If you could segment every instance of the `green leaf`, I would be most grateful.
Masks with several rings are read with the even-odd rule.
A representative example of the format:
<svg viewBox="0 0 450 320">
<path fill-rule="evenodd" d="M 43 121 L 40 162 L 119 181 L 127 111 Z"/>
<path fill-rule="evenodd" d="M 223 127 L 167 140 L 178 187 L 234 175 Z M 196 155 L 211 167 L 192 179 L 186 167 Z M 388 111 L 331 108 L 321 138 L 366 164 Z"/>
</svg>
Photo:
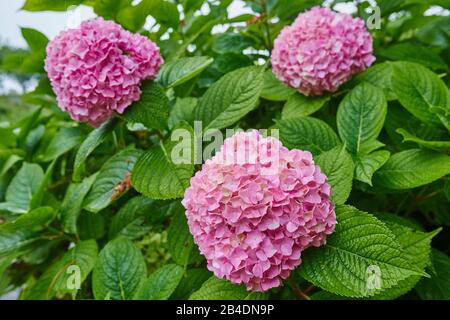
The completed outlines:
<svg viewBox="0 0 450 320">
<path fill-rule="evenodd" d="M 169 114 L 169 101 L 163 88 L 159 85 L 151 81 L 146 81 L 141 87 L 142 92 L 140 100 L 128 108 L 124 114 L 125 119 L 132 124 L 137 123 L 141 123 L 148 129 L 162 129 L 166 128 Z"/>
<path fill-rule="evenodd" d="M 285 105 L 282 111 L 282 119 L 287 119 L 291 118 L 308 116 L 318 111 L 328 102 L 330 98 L 326 96 L 320 97 L 307 97 L 301 94 L 295 94 L 290 96 Z"/>
<path fill-rule="evenodd" d="M 392 89 L 392 80 L 393 68 L 391 63 L 386 62 L 384 63 L 375 64 L 354 78 L 360 82 L 366 82 L 383 90 L 388 101 L 394 100 L 398 99 Z"/>
<path fill-rule="evenodd" d="M 393 89 L 402 105 L 413 115 L 424 122 L 431 125 L 437 125 L 441 124 L 440 119 L 429 109 L 433 107 L 441 107 L 445 109 L 450 109 L 450 95 L 447 88 L 442 80 L 435 74 L 426 68 L 418 64 L 407 62 L 397 62 L 392 64 L 394 68 L 392 82 Z"/>
<path fill-rule="evenodd" d="M 198 250 L 194 243 L 193 237 L 189 230 L 186 217 L 184 208 L 179 204 L 178 204 L 168 231 L 168 249 L 171 256 L 174 261 L 178 264 L 182 266 L 187 266 L 190 260 L 194 253 L 198 252 Z"/>
<path fill-rule="evenodd" d="M 142 151 L 134 149 L 125 149 L 112 157 L 103 165 L 86 199 L 84 207 L 87 210 L 91 212 L 97 212 L 105 208 L 125 193 L 131 187 L 129 183 L 129 178 L 136 162 Z"/>
<path fill-rule="evenodd" d="M 446 155 L 427 150 L 415 149 L 411 149 L 394 154 L 380 170 L 374 175 L 374 185 L 384 187 L 390 189 L 409 189 L 421 186 L 432 182 L 450 173 L 450 157 Z"/>
<path fill-rule="evenodd" d="M 92 131 L 84 141 L 77 152 L 74 164 L 73 180 L 78 182 L 82 180 L 85 162 L 89 156 L 106 138 L 113 130 L 117 122 L 116 118 L 113 118 L 102 125 L 98 128 Z"/>
<path fill-rule="evenodd" d="M 171 27 L 176 30 L 179 28 L 179 15 L 176 4 L 163 0 L 143 0 L 134 6 L 128 6 L 118 12 L 117 18 L 118 22 L 126 28 L 132 31 L 139 31 L 144 25 L 149 15 L 150 15 L 159 23 L 167 27 Z"/>
<path fill-rule="evenodd" d="M 23 163 L 21 168 L 11 182 L 6 192 L 5 198 L 6 202 L 15 206 L 20 210 L 17 211 L 23 213 L 29 210 L 32 197 L 35 194 L 44 178 L 44 173 L 41 167 L 37 164 Z"/>
<path fill-rule="evenodd" d="M 112 219 L 109 232 L 109 238 L 112 239 L 118 236 L 131 240 L 136 239 L 148 233 L 151 227 L 145 223 L 148 215 L 156 214 L 157 206 L 162 207 L 161 204 L 153 200 L 143 196 L 139 196 L 131 199 L 122 207 Z"/>
<path fill-rule="evenodd" d="M 243 285 L 237 285 L 230 282 L 226 280 L 219 279 L 213 276 L 209 279 L 202 285 L 200 289 L 195 292 L 190 296 L 189 300 L 257 300 L 262 297 L 257 293 L 249 293 Z"/>
<path fill-rule="evenodd" d="M 390 156 L 390 152 L 382 150 L 383 151 L 376 151 L 367 155 L 360 156 L 356 158 L 355 163 L 355 179 L 368 184 L 372 187 L 372 178 L 376 171 L 380 169 L 388 160 Z"/>
<path fill-rule="evenodd" d="M 71 6 L 75 5 L 79 5 L 85 0 L 67 0 L 63 1 L 57 0 L 26 0 L 24 6 L 23 4 L 22 10 L 31 11 L 65 11 Z"/>
<path fill-rule="evenodd" d="M 396 130 L 397 133 L 402 135 L 403 137 L 403 141 L 405 142 L 409 142 L 409 141 L 417 143 L 420 146 L 429 149 L 439 151 L 445 151 L 450 150 L 450 141 L 428 141 L 420 138 L 408 132 L 407 130 L 400 128 Z"/>
<path fill-rule="evenodd" d="M 93 240 L 101 239 L 104 235 L 106 230 L 105 221 L 105 217 L 101 214 L 95 214 L 88 212 L 82 212 L 77 222 L 77 228 L 80 239 L 85 240 L 95 239 Z"/>
<path fill-rule="evenodd" d="M 180 282 L 182 278 L 184 273 L 184 269 L 177 265 L 173 264 L 169 264 L 160 268 L 150 275 L 148 279 L 144 283 L 135 298 L 141 300 L 166 300 L 170 297 L 177 287 Z"/>
<path fill-rule="evenodd" d="M 98 174 L 95 174 L 85 179 L 80 183 L 73 183 L 69 186 L 67 190 L 61 206 L 60 213 L 60 219 L 63 226 L 65 232 L 72 234 L 77 234 L 77 221 L 82 209 L 82 205 L 85 198 L 92 186 Z"/>
<path fill-rule="evenodd" d="M 55 212 L 52 208 L 46 207 L 42 207 L 20 216 L 15 220 L 6 224 L 0 225 L 0 257 L 15 252 L 17 253 L 25 247 L 39 239 L 39 235 L 37 232 L 41 231 L 49 224 L 50 224 L 55 217 Z"/>
<path fill-rule="evenodd" d="M 387 220 L 382 218 L 382 220 L 394 234 L 401 245 L 408 261 L 419 270 L 423 272 L 430 261 L 431 241 L 441 230 L 440 229 L 427 233 L 415 230 L 409 227 L 394 222 L 389 219 Z M 394 287 L 385 291 L 371 298 L 375 299 L 395 299 L 405 294 L 415 287 L 421 276 L 412 276 L 401 281 Z"/>
<path fill-rule="evenodd" d="M 227 74 L 209 88 L 200 100 L 198 105 L 195 110 L 195 119 L 203 122 L 204 130 L 211 129 L 220 129 L 225 128 L 235 123 L 251 111 L 253 110 L 257 103 L 262 89 L 263 81 L 263 67 L 252 66 L 252 67 L 241 68 Z"/>
<path fill-rule="evenodd" d="M 71 150 L 80 144 L 84 140 L 84 135 L 79 128 L 62 128 L 50 142 L 42 155 L 39 159 L 44 162 L 48 162 L 53 160 L 57 158 Z"/>
<path fill-rule="evenodd" d="M 2 230 L 10 231 L 31 230 L 36 231 L 40 231 L 52 222 L 56 215 L 56 212 L 50 207 L 40 207 L 20 216 L 15 220 L 4 225 L 0 228 L 5 228 Z"/>
<path fill-rule="evenodd" d="M 8 128 L 0 128 L 0 135 L 2 138 L 0 142 L 0 147 L 7 147 L 7 148 L 16 146 L 17 138 L 12 129 Z"/>
<path fill-rule="evenodd" d="M 302 118 L 297 118 L 282 120 L 277 122 L 277 127 L 280 131 L 280 138 L 285 146 L 291 149 L 298 149 L 311 151 L 316 156 L 322 152 L 330 150 L 340 144 L 339 139 L 333 129 L 324 122 L 318 119 L 309 117 L 300 117 Z"/>
<path fill-rule="evenodd" d="M 170 113 L 168 124 L 169 128 L 172 129 L 177 126 L 180 122 L 185 121 L 188 123 L 193 123 L 193 113 L 198 101 L 196 98 L 189 97 L 183 98 L 178 97 Z"/>
<path fill-rule="evenodd" d="M 432 264 L 436 273 L 432 277 L 428 279 L 424 279 L 420 282 L 416 288 L 416 290 L 420 297 L 424 300 L 450 300 L 450 257 L 444 253 L 437 250 L 432 250 Z"/>
<path fill-rule="evenodd" d="M 66 253 L 63 257 L 58 260 L 49 268 L 42 275 L 26 295 L 26 299 L 33 300 L 49 300 L 57 294 L 71 293 L 74 298 L 78 290 L 76 288 L 76 278 L 79 275 L 80 284 L 84 282 L 94 267 L 97 257 L 98 251 L 98 247 L 96 242 L 92 240 L 80 242 L 73 248 Z"/>
<path fill-rule="evenodd" d="M 299 269 L 301 275 L 315 285 L 323 289 L 336 294 L 349 297 L 368 297 L 378 293 L 379 291 L 388 289 L 396 285 L 401 281 L 413 275 L 423 275 L 416 268 L 409 263 L 400 245 L 391 231 L 380 221 L 373 216 L 350 206 L 339 206 L 336 210 L 338 224 L 335 233 L 327 238 L 327 244 L 320 248 L 312 248 L 303 252 L 302 257 L 303 261 Z M 381 283 L 379 288 L 368 285 L 370 267 L 380 270 Z"/>
<path fill-rule="evenodd" d="M 410 43 L 397 43 L 379 51 L 379 55 L 388 59 L 393 60 L 403 60 L 417 63 L 429 68 L 434 69 L 440 69 L 444 70 L 448 69 L 446 62 L 436 53 L 428 48 L 418 45 Z"/>
<path fill-rule="evenodd" d="M 207 280 L 212 276 L 211 272 L 204 268 L 196 268 L 187 270 L 185 274 L 174 293 L 172 294 L 171 299 L 181 300 L 189 298 L 193 292 L 199 290 L 203 283 Z"/>
<path fill-rule="evenodd" d="M 123 300 L 132 299 L 133 297 L 140 288 L 146 277 L 146 266 L 141 252 L 131 241 L 119 238 L 117 238 L 106 245 L 100 253 L 95 267 L 93 273 L 93 289 L 94 297 L 100 300 L 108 297 L 114 300 Z"/>
<path fill-rule="evenodd" d="M 169 88 L 178 86 L 192 79 L 198 75 L 206 69 L 215 59 L 205 56 L 200 56 L 198 57 L 190 57 L 182 58 L 178 59 L 166 64 L 162 67 L 157 79 L 163 86 Z"/>
<path fill-rule="evenodd" d="M 189 186 L 189 181 L 193 174 L 194 170 L 193 152 L 194 148 L 193 130 L 188 125 L 182 124 L 179 128 L 181 142 L 168 140 L 166 143 L 153 147 L 139 158 L 133 171 L 131 181 L 134 188 L 139 192 L 153 199 L 162 200 L 168 200 L 182 197 L 185 189 Z M 173 134 L 170 139 L 175 138 Z M 173 132 L 178 132 L 176 128 Z"/>
<path fill-rule="evenodd" d="M 287 86 L 282 82 L 276 78 L 271 69 L 264 72 L 263 82 L 263 86 L 261 94 L 261 97 L 267 100 L 272 101 L 285 101 L 296 92 L 296 90 Z"/>
<path fill-rule="evenodd" d="M 30 209 L 34 209 L 40 206 L 43 200 L 46 190 L 52 179 L 54 169 L 56 164 L 56 160 L 54 160 L 47 168 L 43 178 L 41 182 L 33 195 L 29 205 Z"/>
<path fill-rule="evenodd" d="M 316 164 L 319 165 L 322 171 L 328 178 L 328 182 L 331 186 L 331 198 L 337 205 L 344 204 L 349 197 L 352 187 L 354 168 L 352 157 L 346 152 L 345 147 L 339 146 L 329 151 L 321 153 L 316 159 Z"/>
<path fill-rule="evenodd" d="M 380 133 L 383 127 L 387 112 L 387 104 L 383 92 L 378 88 L 367 83 L 362 83 L 352 90 L 342 101 L 339 106 L 337 114 L 337 126 L 340 137 L 346 144 L 347 148 L 351 153 L 356 155 L 360 153 L 361 145 L 376 139 Z"/>
<path fill-rule="evenodd" d="M 446 198 L 450 203 L 450 180 L 447 180 L 444 185 L 444 193 Z"/>
<path fill-rule="evenodd" d="M 219 34 L 213 43 L 212 48 L 215 52 L 220 53 L 234 52 L 235 53 L 242 53 L 243 50 L 252 46 L 255 42 L 253 38 L 242 34 L 231 32 L 224 32 L 226 33 Z"/>
<path fill-rule="evenodd" d="M 49 41 L 47 37 L 45 35 L 38 31 L 30 28 L 21 28 L 21 32 L 23 37 L 32 51 L 45 50 Z"/>
<path fill-rule="evenodd" d="M 112 20 L 116 20 L 118 12 L 132 4 L 132 0 L 96 0 L 94 6 L 94 12 L 98 15 L 104 17 L 105 19 Z"/>
<path fill-rule="evenodd" d="M 21 157 L 17 155 L 13 154 L 8 157 L 8 158 L 3 164 L 0 171 L 0 179 L 4 177 L 9 170 L 17 163 L 22 160 L 22 157 Z"/>
</svg>

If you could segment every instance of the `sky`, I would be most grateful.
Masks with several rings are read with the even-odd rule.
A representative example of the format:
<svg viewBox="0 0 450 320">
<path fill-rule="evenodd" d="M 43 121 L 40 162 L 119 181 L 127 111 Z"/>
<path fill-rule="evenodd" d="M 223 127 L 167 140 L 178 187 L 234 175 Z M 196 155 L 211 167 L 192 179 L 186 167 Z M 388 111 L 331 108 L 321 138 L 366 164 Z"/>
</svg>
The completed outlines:
<svg viewBox="0 0 450 320">
<path fill-rule="evenodd" d="M 26 47 L 26 44 L 21 35 L 20 31 L 20 27 L 30 27 L 38 30 L 42 32 L 52 39 L 62 30 L 65 29 L 68 19 L 70 22 L 69 16 L 67 12 L 32 12 L 20 11 L 20 9 L 25 1 L 26 0 L 1 0 L 0 19 L 0 40 L 17 47 Z M 81 16 L 86 19 L 89 19 L 95 16 L 91 8 L 83 6 L 80 8 Z"/>
<path fill-rule="evenodd" d="M 1 0 L 0 17 L 0 41 L 6 42 L 11 45 L 17 47 L 25 48 L 26 44 L 21 35 L 20 31 L 20 27 L 28 27 L 36 29 L 44 33 L 48 37 L 52 39 L 61 31 L 65 29 L 69 26 L 73 26 L 82 21 L 96 17 L 91 7 L 83 6 L 79 6 L 75 12 L 29 12 L 20 10 L 26 0 Z M 231 17 L 240 14 L 248 12 L 248 8 L 244 8 L 242 1 L 235 1 L 232 5 L 229 11 Z"/>
</svg>

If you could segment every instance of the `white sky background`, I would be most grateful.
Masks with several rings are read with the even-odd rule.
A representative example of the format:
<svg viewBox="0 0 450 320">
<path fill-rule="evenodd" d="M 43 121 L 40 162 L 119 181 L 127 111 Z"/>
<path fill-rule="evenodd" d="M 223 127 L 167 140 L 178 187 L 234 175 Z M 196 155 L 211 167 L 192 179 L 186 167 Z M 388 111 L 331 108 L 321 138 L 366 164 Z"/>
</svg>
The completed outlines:
<svg viewBox="0 0 450 320">
<path fill-rule="evenodd" d="M 27 27 L 37 29 L 52 39 L 61 31 L 66 28 L 69 15 L 67 12 L 29 12 L 20 10 L 25 0 L 0 0 L 0 41 L 16 47 L 26 48 L 26 44 L 21 35 L 20 31 L 20 27 Z M 231 6 L 229 12 L 231 17 L 248 12 L 248 8 L 244 8 L 243 3 L 239 1 L 235 1 Z M 79 14 L 82 20 L 87 20 L 96 17 L 91 7 L 81 6 L 77 9 L 77 14 Z"/>
</svg>

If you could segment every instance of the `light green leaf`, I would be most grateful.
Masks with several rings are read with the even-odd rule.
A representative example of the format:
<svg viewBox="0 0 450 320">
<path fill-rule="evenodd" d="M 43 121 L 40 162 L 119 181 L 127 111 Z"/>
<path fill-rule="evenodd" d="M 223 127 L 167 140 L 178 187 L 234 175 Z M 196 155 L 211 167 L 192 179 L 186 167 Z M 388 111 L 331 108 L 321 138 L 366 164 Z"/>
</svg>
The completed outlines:
<svg viewBox="0 0 450 320">
<path fill-rule="evenodd" d="M 26 0 L 24 6 L 23 4 L 22 10 L 31 11 L 66 11 L 68 7 L 75 5 L 79 5 L 85 0 L 67 0 L 63 1 L 57 0 Z"/>
<path fill-rule="evenodd" d="M 134 6 L 128 6 L 119 11 L 117 15 L 117 21 L 126 28 L 136 32 L 143 28 L 148 16 L 151 15 L 159 23 L 167 27 L 171 27 L 176 30 L 178 29 L 180 21 L 179 20 L 179 15 L 176 4 L 165 0 L 143 0 Z"/>
<path fill-rule="evenodd" d="M 182 197 L 185 189 L 189 186 L 189 181 L 193 174 L 194 170 L 193 158 L 194 156 L 194 146 L 193 131 L 188 125 L 182 124 L 179 128 L 181 142 L 169 140 L 163 145 L 153 147 L 139 158 L 133 171 L 131 179 L 133 187 L 139 192 L 153 199 L 162 200 L 168 200 Z"/>
<path fill-rule="evenodd" d="M 340 144 L 339 139 L 331 127 L 321 120 L 309 117 L 300 117 L 302 118 L 297 118 L 282 120 L 277 122 L 277 127 L 280 131 L 280 138 L 285 146 L 291 149 L 298 149 L 311 151 L 315 156 L 322 152 L 330 150 Z"/>
<path fill-rule="evenodd" d="M 355 169 L 355 179 L 363 182 L 368 184 L 372 187 L 372 178 L 375 172 L 381 168 L 388 160 L 390 156 L 390 152 L 382 150 L 383 151 L 376 151 L 370 154 L 362 156 L 357 157 L 355 161 L 356 168 Z"/>
<path fill-rule="evenodd" d="M 204 130 L 211 129 L 222 129 L 234 124 L 248 113 L 253 110 L 257 103 L 262 89 L 263 81 L 263 67 L 252 66 L 238 69 L 225 75 L 217 82 L 211 86 L 200 100 L 198 105 L 195 110 L 195 119 L 203 122 Z"/>
<path fill-rule="evenodd" d="M 129 180 L 131 173 L 138 158 L 142 153 L 142 151 L 134 149 L 125 149 L 112 157 L 103 165 L 86 199 L 84 208 L 91 212 L 97 212 L 105 208 L 125 193 L 130 187 Z"/>
<path fill-rule="evenodd" d="M 189 300 L 257 300 L 264 297 L 256 293 L 249 293 L 243 285 L 237 285 L 230 282 L 226 280 L 219 279 L 213 276 L 209 279 L 202 285 L 200 289 L 195 292 L 190 296 Z"/>
<path fill-rule="evenodd" d="M 395 131 L 403 136 L 403 141 L 406 142 L 410 141 L 416 143 L 420 146 L 425 148 L 434 150 L 439 151 L 443 151 L 450 150 L 450 141 L 428 141 L 420 138 L 410 133 L 406 130 L 400 128 Z"/>
<path fill-rule="evenodd" d="M 42 33 L 36 30 L 29 28 L 21 28 L 21 32 L 23 37 L 32 51 L 45 50 L 49 41 L 47 37 Z"/>
<path fill-rule="evenodd" d="M 423 275 L 416 268 L 409 263 L 400 245 L 391 231 L 380 221 L 373 216 L 350 206 L 339 206 L 336 210 L 338 224 L 335 233 L 328 237 L 326 246 L 318 248 L 311 248 L 303 252 L 302 257 L 303 261 L 299 269 L 301 275 L 315 285 L 323 289 L 336 294 L 349 297 L 368 297 L 395 286 L 401 281 L 413 275 Z M 371 287 L 368 283 L 371 268 L 380 269 L 380 287 Z"/>
<path fill-rule="evenodd" d="M 95 174 L 85 179 L 80 183 L 74 183 L 70 185 L 67 190 L 61 206 L 60 213 L 60 219 L 64 229 L 65 233 L 77 234 L 77 221 L 82 209 L 82 205 L 85 198 L 92 186 L 98 174 Z"/>
<path fill-rule="evenodd" d="M 450 300 L 450 257 L 444 253 L 437 250 L 432 250 L 432 264 L 436 273 L 429 279 L 424 279 L 420 282 L 416 288 L 416 290 L 420 297 L 424 300 Z"/>
<path fill-rule="evenodd" d="M 261 97 L 267 100 L 274 101 L 285 101 L 297 91 L 294 89 L 289 87 L 276 78 L 271 69 L 264 72 L 263 85 L 262 91 L 261 93 Z"/>
<path fill-rule="evenodd" d="M 192 79 L 198 75 L 206 69 L 215 59 L 205 56 L 201 56 L 199 57 L 187 57 L 178 59 L 164 65 L 158 75 L 157 81 L 161 83 L 165 87 L 169 88 L 178 86 Z"/>
<path fill-rule="evenodd" d="M 69 151 L 74 148 L 82 142 L 84 138 L 82 131 L 78 128 L 62 128 L 50 142 L 42 155 L 39 160 L 46 162 L 56 159 L 65 153 Z"/>
<path fill-rule="evenodd" d="M 23 163 L 21 168 L 11 182 L 7 189 L 5 199 L 7 203 L 14 205 L 23 213 L 29 209 L 32 197 L 36 192 L 38 190 L 41 183 L 44 178 L 44 173 L 41 167 L 37 164 Z"/>
<path fill-rule="evenodd" d="M 94 10 L 94 12 L 98 15 L 104 17 L 105 19 L 112 20 L 116 20 L 118 12 L 130 5 L 132 2 L 132 0 L 96 0 L 94 6 L 93 4 Z"/>
<path fill-rule="evenodd" d="M 298 93 L 290 96 L 285 105 L 282 111 L 282 119 L 287 119 L 291 118 L 308 116 L 318 111 L 328 102 L 330 98 L 326 96 L 318 97 L 307 97 L 303 95 Z"/>
<path fill-rule="evenodd" d="M 433 107 L 441 107 L 445 109 L 450 109 L 450 95 L 447 88 L 442 80 L 435 74 L 426 68 L 416 63 L 404 62 L 397 62 L 392 64 L 394 69 L 393 73 L 392 84 L 393 89 L 402 105 L 411 113 L 416 117 L 426 123 L 432 125 L 440 125 L 441 123 L 438 117 L 429 110 Z"/>
<path fill-rule="evenodd" d="M 117 122 L 116 118 L 113 118 L 102 125 L 98 128 L 92 131 L 84 141 L 77 152 L 74 164 L 73 180 L 78 182 L 82 180 L 85 163 L 86 160 L 89 156 L 106 138 L 113 130 Z"/>
<path fill-rule="evenodd" d="M 141 252 L 131 241 L 119 238 L 117 238 L 106 245 L 101 251 L 93 272 L 93 289 L 94 297 L 100 300 L 108 297 L 114 300 L 123 300 L 132 299 L 133 297 L 140 288 L 146 277 L 146 266 Z"/>
<path fill-rule="evenodd" d="M 387 104 L 383 92 L 378 88 L 367 83 L 362 83 L 352 90 L 342 101 L 339 106 L 337 114 L 337 126 L 340 137 L 346 144 L 347 149 L 354 155 L 360 154 L 361 146 L 366 143 L 377 138 L 383 127 L 387 112 Z"/>
<path fill-rule="evenodd" d="M 16 136 L 11 128 L 1 128 L 0 126 L 0 134 L 1 138 L 0 143 L 0 147 L 12 148 L 16 146 L 17 141 L 17 137 Z"/>
<path fill-rule="evenodd" d="M 125 119 L 132 124 L 139 123 L 143 124 L 148 129 L 162 129 L 166 128 L 169 114 L 169 101 L 163 88 L 159 85 L 151 81 L 146 81 L 141 88 L 142 92 L 140 100 L 128 108 L 124 114 Z"/>
<path fill-rule="evenodd" d="M 144 283 L 135 298 L 141 300 L 166 300 L 170 297 L 177 287 L 180 282 L 182 278 L 184 273 L 184 269 L 178 265 L 172 264 L 167 264 L 157 270 L 152 274 L 149 277 Z"/>
<path fill-rule="evenodd" d="M 321 153 L 316 159 L 316 163 L 319 165 L 322 171 L 328 178 L 328 182 L 331 186 L 331 198 L 337 205 L 344 204 L 349 197 L 352 187 L 354 168 L 352 157 L 346 152 L 345 147 L 339 146 L 329 151 Z"/>
<path fill-rule="evenodd" d="M 450 157 L 446 155 L 427 150 L 415 149 L 411 149 L 394 154 L 380 170 L 375 173 L 374 180 L 374 184 L 383 187 L 390 189 L 409 189 L 421 186 L 432 182 L 450 173 Z"/>
</svg>

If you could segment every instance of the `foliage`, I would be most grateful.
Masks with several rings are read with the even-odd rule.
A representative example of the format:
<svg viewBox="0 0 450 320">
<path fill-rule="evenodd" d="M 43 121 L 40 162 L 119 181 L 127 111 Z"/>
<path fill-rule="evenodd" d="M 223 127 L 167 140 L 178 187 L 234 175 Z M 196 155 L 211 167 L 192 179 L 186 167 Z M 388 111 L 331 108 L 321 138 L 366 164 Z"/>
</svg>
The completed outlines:
<svg viewBox="0 0 450 320">
<path fill-rule="evenodd" d="M 25 0 L 23 11 L 65 11 L 72 5 L 91 5 L 97 15 L 117 21 L 130 31 L 142 33 L 158 44 L 166 63 L 155 80 L 144 83 L 142 98 L 121 115 L 95 129 L 72 121 L 59 109 L 43 68 L 47 38 L 37 30 L 23 29 L 22 33 L 29 46 L 27 51 L 1 50 L 1 72 L 40 79 L 36 89 L 23 95 L 18 103 L 34 107 L 17 109 L 21 116 L 0 114 L 0 296 L 20 287 L 22 299 L 269 299 L 295 299 L 308 296 L 312 299 L 395 299 L 399 298 L 450 299 L 450 248 L 450 136 L 449 17 L 444 15 L 426 16 L 427 9 L 434 4 L 450 9 L 448 1 L 377 1 L 381 11 L 381 29 L 371 29 L 377 63 L 344 85 L 337 92 L 320 97 L 306 97 L 278 81 L 271 71 L 270 54 L 274 40 L 283 26 L 290 24 L 298 13 L 322 2 L 281 0 L 244 1 L 250 13 L 229 18 L 227 9 L 233 1 L 187 0 L 143 0 L 137 4 L 131 1 L 85 0 L 67 1 Z M 332 185 L 338 225 L 324 247 L 307 249 L 302 255 L 302 263 L 283 286 L 263 294 L 247 292 L 244 287 L 216 278 L 210 273 L 191 236 L 180 201 L 198 165 L 173 163 L 170 155 L 175 147 L 170 134 L 181 127 L 193 132 L 195 120 L 202 120 L 204 130 L 278 128 L 285 147 L 311 151 Z M 368 287 L 367 280 L 374 265 L 380 273 L 381 286 Z M 360 6 L 355 14 L 367 20 L 371 17 L 365 1 L 353 1 Z M 73 289 L 73 266 L 79 267 L 81 287 Z M 148 15 L 156 20 L 153 26 L 145 25 Z M 200 152 L 209 145 L 200 143 Z"/>
</svg>

